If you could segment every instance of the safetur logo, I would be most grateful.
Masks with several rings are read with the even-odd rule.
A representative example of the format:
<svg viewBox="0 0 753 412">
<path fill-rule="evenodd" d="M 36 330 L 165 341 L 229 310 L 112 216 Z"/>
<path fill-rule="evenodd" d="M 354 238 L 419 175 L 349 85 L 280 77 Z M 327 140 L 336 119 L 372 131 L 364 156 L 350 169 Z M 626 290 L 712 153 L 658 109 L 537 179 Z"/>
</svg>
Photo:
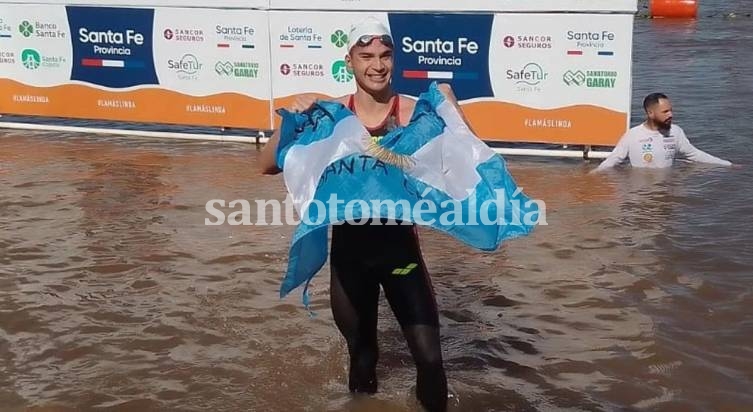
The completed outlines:
<svg viewBox="0 0 753 412">
<path fill-rule="evenodd" d="M 21 61 L 23 65 L 26 69 L 33 70 L 38 69 L 41 64 L 41 57 L 38 51 L 31 49 L 26 49 L 22 51 L 21 57 Z"/>
<path fill-rule="evenodd" d="M 168 68 L 174 71 L 179 79 L 184 80 L 197 80 L 199 77 L 199 73 L 203 67 L 203 62 L 202 64 L 194 54 L 184 54 L 179 60 L 173 59 L 167 60 Z"/>
<path fill-rule="evenodd" d="M 516 84 L 522 84 L 531 86 L 535 86 L 546 80 L 548 77 L 549 73 L 544 70 L 541 65 L 532 62 L 527 64 L 521 69 L 507 69 L 506 76 L 507 80 L 514 80 Z"/>
<path fill-rule="evenodd" d="M 341 48 L 345 46 L 348 42 L 348 35 L 343 31 L 338 29 L 331 35 L 330 39 L 333 45 L 334 45 L 338 48 Z"/>
<path fill-rule="evenodd" d="M 348 68 L 346 62 L 343 60 L 338 60 L 333 63 L 331 70 L 332 75 L 335 81 L 342 83 L 347 83 L 352 80 L 354 76 L 352 72 Z"/>
</svg>

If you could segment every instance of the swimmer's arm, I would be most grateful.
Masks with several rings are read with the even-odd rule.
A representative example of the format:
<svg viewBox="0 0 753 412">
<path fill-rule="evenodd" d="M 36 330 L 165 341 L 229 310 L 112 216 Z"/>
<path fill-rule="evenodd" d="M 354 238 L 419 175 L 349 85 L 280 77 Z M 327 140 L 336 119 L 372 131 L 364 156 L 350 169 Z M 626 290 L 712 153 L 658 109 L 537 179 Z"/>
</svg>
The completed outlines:
<svg viewBox="0 0 753 412">
<path fill-rule="evenodd" d="M 443 84 L 438 84 L 438 88 L 449 102 L 455 107 L 460 117 L 473 135 L 477 136 L 479 135 L 472 128 L 470 123 L 465 116 L 463 111 L 460 106 L 456 97 L 450 85 L 446 83 L 441 83 Z"/>
<path fill-rule="evenodd" d="M 259 166 L 261 174 L 268 174 L 272 175 L 280 173 L 282 170 L 277 166 L 276 157 L 277 147 L 279 143 L 280 134 L 279 129 L 276 129 L 262 150 L 259 161 Z"/>
<path fill-rule="evenodd" d="M 697 148 L 690 143 L 689 140 L 682 130 L 679 130 L 678 143 L 677 151 L 689 160 L 696 162 L 720 165 L 723 166 L 732 166 L 732 163 L 709 154 Z"/>
<path fill-rule="evenodd" d="M 593 172 L 599 172 L 613 167 L 622 163 L 628 157 L 629 151 L 629 139 L 630 135 L 626 133 L 620 140 L 613 150 L 608 156 Z"/>
<path fill-rule="evenodd" d="M 275 130 L 262 151 L 259 162 L 259 166 L 261 174 L 268 174 L 275 175 L 283 171 L 277 165 L 276 160 L 277 148 L 279 143 L 280 135 L 279 129 Z M 297 96 L 294 101 L 289 110 L 293 112 L 302 112 L 308 110 L 318 99 L 317 95 L 313 93 L 304 93 Z M 346 105 L 347 95 L 332 100 Z"/>
</svg>

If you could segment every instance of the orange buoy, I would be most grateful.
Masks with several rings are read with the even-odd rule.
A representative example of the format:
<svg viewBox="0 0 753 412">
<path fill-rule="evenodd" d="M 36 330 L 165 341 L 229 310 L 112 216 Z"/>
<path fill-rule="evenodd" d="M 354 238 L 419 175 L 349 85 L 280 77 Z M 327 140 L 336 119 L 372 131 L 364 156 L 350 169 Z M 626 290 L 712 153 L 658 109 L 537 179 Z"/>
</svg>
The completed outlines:
<svg viewBox="0 0 753 412">
<path fill-rule="evenodd" d="M 698 0 L 651 0 L 650 5 L 650 15 L 654 18 L 696 18 L 698 10 Z"/>
</svg>

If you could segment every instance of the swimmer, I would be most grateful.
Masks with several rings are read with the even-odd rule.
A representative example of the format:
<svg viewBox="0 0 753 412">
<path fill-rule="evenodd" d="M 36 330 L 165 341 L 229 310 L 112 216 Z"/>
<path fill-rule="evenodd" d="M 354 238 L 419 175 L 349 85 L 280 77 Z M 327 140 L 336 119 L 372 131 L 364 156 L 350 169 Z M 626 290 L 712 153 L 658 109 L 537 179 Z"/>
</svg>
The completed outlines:
<svg viewBox="0 0 753 412">
<path fill-rule="evenodd" d="M 399 225 L 347 225 L 333 225 L 330 255 L 331 279 L 331 306 L 336 324 L 346 341 L 350 358 L 349 385 L 350 392 L 371 394 L 377 391 L 376 367 L 379 355 L 377 336 L 378 301 L 381 287 L 391 308 L 401 327 L 417 369 L 416 395 L 420 403 L 429 411 L 445 411 L 447 407 L 447 381 L 441 352 L 438 311 L 430 277 L 423 259 L 415 225 L 399 222 Z M 348 53 L 345 57 L 348 68 L 352 70 L 356 81 L 356 90 L 354 94 L 335 99 L 355 113 L 374 139 L 378 139 L 397 127 L 408 125 L 416 105 L 414 100 L 396 93 L 391 86 L 394 65 L 393 54 L 394 42 L 389 30 L 375 19 L 367 19 L 353 27 L 349 35 Z M 276 131 L 260 156 L 262 172 L 268 174 L 280 173 L 274 158 L 280 135 Z M 300 112 L 312 107 L 316 99 L 303 95 L 293 105 L 290 110 Z M 440 86 L 443 95 L 459 109 L 456 99 L 450 87 L 445 84 Z"/>
</svg>

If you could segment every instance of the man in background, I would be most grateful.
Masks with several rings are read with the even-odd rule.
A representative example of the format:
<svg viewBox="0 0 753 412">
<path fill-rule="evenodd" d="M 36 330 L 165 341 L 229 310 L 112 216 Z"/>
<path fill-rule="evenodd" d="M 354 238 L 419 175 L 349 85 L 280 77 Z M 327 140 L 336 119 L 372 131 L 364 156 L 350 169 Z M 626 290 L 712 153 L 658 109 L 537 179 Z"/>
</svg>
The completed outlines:
<svg viewBox="0 0 753 412">
<path fill-rule="evenodd" d="M 666 168 L 672 166 L 675 158 L 679 155 L 691 161 L 726 166 L 732 166 L 731 162 L 718 158 L 696 148 L 689 141 L 682 128 L 672 122 L 673 118 L 672 106 L 668 97 L 661 93 L 651 93 L 644 100 L 643 106 L 646 113 L 646 120 L 641 124 L 630 129 L 620 140 L 609 156 L 594 171 L 602 171 L 620 164 L 627 158 L 633 167 L 650 168 Z"/>
</svg>

